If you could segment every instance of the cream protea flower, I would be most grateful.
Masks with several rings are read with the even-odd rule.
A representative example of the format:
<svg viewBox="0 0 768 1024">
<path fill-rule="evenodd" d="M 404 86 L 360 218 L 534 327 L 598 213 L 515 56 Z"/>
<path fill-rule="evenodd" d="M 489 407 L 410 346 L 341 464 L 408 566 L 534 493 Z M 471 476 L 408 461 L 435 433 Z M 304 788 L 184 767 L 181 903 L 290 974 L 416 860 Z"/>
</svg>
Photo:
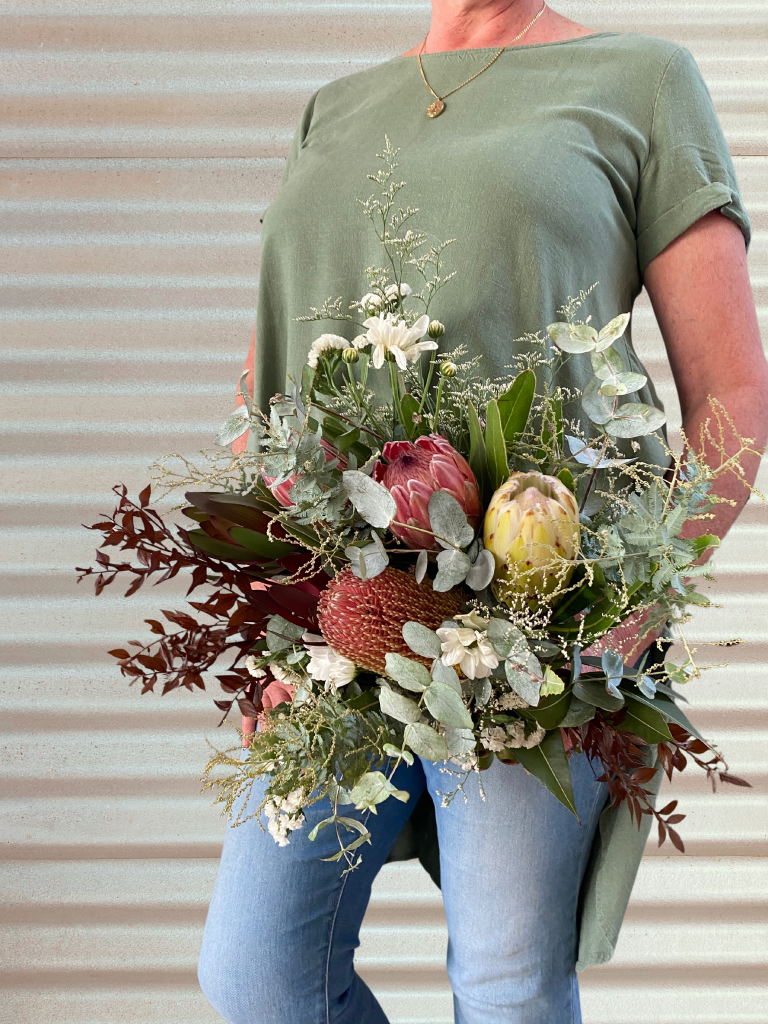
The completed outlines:
<svg viewBox="0 0 768 1024">
<path fill-rule="evenodd" d="M 321 334 L 311 345 L 307 358 L 307 363 L 311 368 L 316 369 L 318 365 L 318 361 L 319 357 L 327 352 L 336 351 L 340 351 L 348 347 L 350 343 L 348 340 L 337 335 L 331 334 Z"/>
<path fill-rule="evenodd" d="M 436 632 L 441 641 L 441 661 L 446 665 L 458 667 L 467 679 L 487 678 L 499 663 L 499 658 L 488 640 L 485 632 L 466 627 L 441 627 Z"/>
<path fill-rule="evenodd" d="M 368 329 L 366 337 L 372 348 L 372 363 L 375 368 L 381 368 L 386 357 L 390 354 L 401 370 L 405 370 L 408 362 L 415 362 L 424 351 L 433 350 L 439 346 L 433 339 L 421 340 L 426 334 L 429 324 L 429 318 L 425 313 L 410 327 L 394 313 L 386 312 L 366 319 L 363 324 Z"/>
<path fill-rule="evenodd" d="M 417 584 L 413 575 L 388 566 L 381 574 L 363 581 L 356 577 L 350 568 L 342 570 L 321 594 L 318 606 L 320 628 L 326 642 L 337 652 L 361 667 L 383 674 L 385 670 L 385 656 L 389 651 L 430 665 L 431 661 L 414 654 L 402 637 L 402 626 L 409 621 L 416 621 L 434 630 L 458 611 L 463 601 L 461 590 L 455 589 L 445 593 L 434 591 L 429 580 Z"/>
<path fill-rule="evenodd" d="M 531 601 L 537 602 L 563 588 L 571 574 L 571 563 L 578 551 L 580 531 L 578 506 L 572 492 L 557 478 L 536 472 L 524 473 L 516 472 L 493 495 L 486 514 L 484 528 L 484 546 L 492 553 L 496 564 L 496 572 L 492 587 L 498 599 L 510 605 L 516 596 L 524 595 Z"/>
</svg>

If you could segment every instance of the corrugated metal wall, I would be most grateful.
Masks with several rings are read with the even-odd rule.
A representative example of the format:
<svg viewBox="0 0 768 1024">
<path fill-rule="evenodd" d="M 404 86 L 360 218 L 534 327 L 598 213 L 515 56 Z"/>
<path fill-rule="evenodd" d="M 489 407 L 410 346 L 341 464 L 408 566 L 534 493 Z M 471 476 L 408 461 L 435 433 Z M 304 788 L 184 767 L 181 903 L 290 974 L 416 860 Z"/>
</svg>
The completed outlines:
<svg viewBox="0 0 768 1024">
<path fill-rule="evenodd" d="M 126 688 L 103 651 L 135 634 L 158 598 L 145 590 L 126 603 L 117 595 L 97 599 L 74 583 L 72 567 L 89 558 L 92 540 L 79 525 L 109 507 L 108 489 L 117 478 L 135 487 L 156 455 L 203 446 L 227 409 L 256 314 L 260 216 L 272 196 L 302 104 L 320 84 L 402 52 L 424 36 L 429 4 L 379 0 L 302 3 L 291 0 L 5 0 L 0 11 L 0 178 L 2 421 L 2 510 L 3 903 L 0 1021 L 79 1024 L 202 1024 L 218 1019 L 196 988 L 194 967 L 224 824 L 197 788 L 214 714 L 204 694 L 146 698 Z M 766 613 L 768 514 L 750 506 L 717 559 L 724 608 L 698 616 L 696 638 L 741 636 L 750 643 L 728 654 L 730 665 L 692 686 L 699 726 L 718 737 L 736 772 L 748 776 L 755 789 L 708 794 L 702 780 L 684 780 L 686 858 L 648 851 L 614 963 L 581 976 L 586 1024 L 766 1024 L 768 1020 L 768 779 L 763 751 L 768 740 L 768 627 Z M 768 3 L 764 0 L 619 0 L 613 3 L 563 0 L 558 9 L 598 29 L 639 30 L 683 42 L 699 59 L 724 124 L 755 229 L 751 265 L 763 332 L 768 337 Z M 452 1020 L 444 964 L 445 930 L 439 895 L 416 864 L 385 868 L 368 915 L 359 962 L 396 1024 Z M 649 305 L 639 304 L 637 341 L 673 409 L 672 386 Z"/>
</svg>

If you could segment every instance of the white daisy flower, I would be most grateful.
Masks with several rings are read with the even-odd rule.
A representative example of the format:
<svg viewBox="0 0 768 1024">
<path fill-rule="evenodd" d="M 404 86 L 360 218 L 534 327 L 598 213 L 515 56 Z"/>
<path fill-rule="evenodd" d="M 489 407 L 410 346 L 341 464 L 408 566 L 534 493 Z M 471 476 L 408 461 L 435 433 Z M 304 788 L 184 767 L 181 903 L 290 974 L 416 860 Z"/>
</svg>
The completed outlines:
<svg viewBox="0 0 768 1024">
<path fill-rule="evenodd" d="M 429 318 L 425 313 L 410 327 L 393 313 L 389 312 L 370 317 L 363 322 L 367 329 L 367 342 L 373 346 L 372 363 L 376 369 L 381 368 L 387 355 L 391 353 L 399 368 L 405 370 L 408 362 L 416 362 L 423 352 L 436 349 L 438 345 L 436 341 L 429 339 L 422 341 L 429 325 Z"/>
<path fill-rule="evenodd" d="M 382 309 L 383 301 L 380 295 L 368 292 L 359 301 L 358 305 L 365 310 L 369 310 Z"/>
<path fill-rule="evenodd" d="M 245 667 L 251 676 L 258 679 L 265 676 L 265 671 L 257 666 L 255 656 L 249 655 L 245 660 Z"/>
<path fill-rule="evenodd" d="M 357 667 L 354 662 L 333 650 L 330 646 L 324 644 L 308 648 L 311 656 L 307 667 L 307 671 L 311 678 L 324 682 L 326 690 L 334 689 L 348 684 L 356 675 Z"/>
<path fill-rule="evenodd" d="M 342 350 L 349 347 L 349 342 L 340 336 L 332 334 L 323 334 L 312 343 L 308 354 L 307 363 L 311 368 L 316 369 L 318 364 L 318 360 L 320 356 L 327 352 L 335 350 Z"/>
<path fill-rule="evenodd" d="M 395 301 L 398 297 L 398 289 L 397 285 L 393 283 L 385 288 L 385 296 L 391 301 Z M 412 289 L 407 283 L 401 283 L 399 293 L 402 297 L 406 297 L 412 293 Z"/>
<path fill-rule="evenodd" d="M 467 627 L 443 627 L 437 630 L 437 634 L 441 641 L 442 654 L 441 659 L 444 664 L 458 667 L 468 679 L 487 678 L 499 663 L 499 658 L 489 641 L 485 632 Z"/>
</svg>

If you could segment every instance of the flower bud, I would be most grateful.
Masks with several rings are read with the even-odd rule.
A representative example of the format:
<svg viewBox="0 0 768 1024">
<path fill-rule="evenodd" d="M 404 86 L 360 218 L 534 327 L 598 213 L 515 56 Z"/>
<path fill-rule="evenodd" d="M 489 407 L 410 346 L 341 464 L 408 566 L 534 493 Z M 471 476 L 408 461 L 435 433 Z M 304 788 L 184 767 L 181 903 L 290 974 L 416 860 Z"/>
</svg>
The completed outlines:
<svg viewBox="0 0 768 1024">
<path fill-rule="evenodd" d="M 458 370 L 456 364 L 450 361 L 444 361 L 440 367 L 440 372 L 441 376 L 449 378 L 456 377 Z"/>
<path fill-rule="evenodd" d="M 429 323 L 427 332 L 430 338 L 437 339 L 443 336 L 445 332 L 445 327 L 439 320 L 434 320 Z"/>
<path fill-rule="evenodd" d="M 342 358 L 345 363 L 350 364 L 356 363 L 359 359 L 359 353 L 357 349 L 353 347 L 349 347 L 342 351 Z"/>
</svg>

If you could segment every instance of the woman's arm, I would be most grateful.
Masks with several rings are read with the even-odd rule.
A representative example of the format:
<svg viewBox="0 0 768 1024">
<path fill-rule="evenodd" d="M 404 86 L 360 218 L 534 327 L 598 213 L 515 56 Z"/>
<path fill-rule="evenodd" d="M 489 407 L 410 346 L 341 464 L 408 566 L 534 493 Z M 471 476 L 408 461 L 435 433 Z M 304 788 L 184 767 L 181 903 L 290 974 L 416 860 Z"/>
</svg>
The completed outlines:
<svg viewBox="0 0 768 1024">
<path fill-rule="evenodd" d="M 683 428 L 690 444 L 698 449 L 700 426 L 713 415 L 707 400 L 711 397 L 721 402 L 742 437 L 753 438 L 755 446 L 762 449 L 768 435 L 768 368 L 760 337 L 756 311 L 748 273 L 744 238 L 738 226 L 716 210 L 700 219 L 659 254 L 647 267 L 644 280 L 666 347 L 681 406 Z M 732 473 L 722 477 L 715 488 L 716 493 L 734 501 L 734 505 L 719 503 L 713 511 L 714 519 L 698 524 L 698 529 L 686 531 L 686 536 L 707 532 L 723 538 L 746 502 L 750 492 L 739 477 Z M 746 480 L 752 485 L 756 477 L 761 459 L 753 455 L 742 460 Z M 705 458 L 716 453 L 704 451 Z"/>
<path fill-rule="evenodd" d="M 716 210 L 700 219 L 659 254 L 646 268 L 645 283 L 661 330 L 681 405 L 683 429 L 692 447 L 698 447 L 700 427 L 712 414 L 708 398 L 719 399 L 742 437 L 754 438 L 756 448 L 764 446 L 768 432 L 768 368 L 763 351 L 747 267 L 744 238 L 738 226 Z M 686 524 L 683 534 L 688 537 L 710 532 L 722 538 L 736 519 L 750 493 L 741 478 L 729 473 L 721 478 L 714 490 L 721 496 L 733 500 L 736 504 L 718 503 L 713 510 L 714 519 Z M 637 641 L 644 614 L 630 619 L 610 632 L 598 646 L 614 648 L 633 661 L 656 639 L 656 633 Z M 760 463 L 759 457 L 746 457 L 742 461 L 748 483 L 754 483 Z"/>
</svg>

